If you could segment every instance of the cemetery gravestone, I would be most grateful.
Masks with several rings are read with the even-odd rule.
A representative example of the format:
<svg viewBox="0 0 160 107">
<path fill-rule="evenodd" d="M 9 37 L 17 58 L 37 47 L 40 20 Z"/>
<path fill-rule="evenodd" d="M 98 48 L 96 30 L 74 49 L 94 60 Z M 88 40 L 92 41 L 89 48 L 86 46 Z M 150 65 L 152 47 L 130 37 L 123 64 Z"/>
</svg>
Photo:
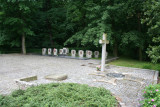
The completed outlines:
<svg viewBox="0 0 160 107">
<path fill-rule="evenodd" d="M 63 53 L 63 49 L 60 49 L 59 52 L 60 55 L 64 54 Z"/>
<path fill-rule="evenodd" d="M 42 55 L 46 55 L 47 48 L 46 50 L 46 48 L 42 48 Z"/>
<path fill-rule="evenodd" d="M 90 50 L 86 50 L 86 56 L 88 59 L 88 51 Z"/>
<path fill-rule="evenodd" d="M 88 57 L 86 58 L 92 58 L 92 51 L 88 51 L 88 56 L 87 54 Z"/>
<path fill-rule="evenodd" d="M 69 54 L 69 48 L 67 48 L 67 54 Z"/>
<path fill-rule="evenodd" d="M 48 55 L 52 55 L 52 49 L 50 48 L 48 48 Z"/>
<path fill-rule="evenodd" d="M 71 55 L 72 57 L 76 57 L 76 50 L 71 50 Z"/>
<path fill-rule="evenodd" d="M 94 54 L 95 58 L 98 58 L 99 56 L 99 51 L 95 51 Z"/>
<path fill-rule="evenodd" d="M 67 55 L 67 48 L 63 48 L 63 55 Z"/>
<path fill-rule="evenodd" d="M 82 58 L 83 58 L 84 54 L 84 51 L 83 50 L 79 50 L 79 57 Z"/>
<path fill-rule="evenodd" d="M 57 51 L 58 53 L 57 49 L 54 48 L 53 53 L 54 56 L 57 56 Z"/>
</svg>

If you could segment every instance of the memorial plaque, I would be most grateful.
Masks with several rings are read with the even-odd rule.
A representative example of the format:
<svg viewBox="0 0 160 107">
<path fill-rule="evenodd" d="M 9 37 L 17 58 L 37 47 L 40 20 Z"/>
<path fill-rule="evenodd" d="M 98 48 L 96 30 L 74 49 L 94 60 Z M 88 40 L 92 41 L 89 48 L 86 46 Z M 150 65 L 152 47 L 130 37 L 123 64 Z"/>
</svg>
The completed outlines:
<svg viewBox="0 0 160 107">
<path fill-rule="evenodd" d="M 53 55 L 56 56 L 57 56 L 58 50 L 54 48 L 53 51 Z"/>
<path fill-rule="evenodd" d="M 94 54 L 95 58 L 98 58 L 99 56 L 99 51 L 95 51 Z"/>
<path fill-rule="evenodd" d="M 83 58 L 84 54 L 84 51 L 83 50 L 79 50 L 79 57 L 82 58 Z"/>
<path fill-rule="evenodd" d="M 62 55 L 63 53 L 63 49 L 59 49 L 59 54 Z"/>
<path fill-rule="evenodd" d="M 63 48 L 63 55 L 67 55 L 67 50 L 68 52 L 67 48 Z"/>
<path fill-rule="evenodd" d="M 87 58 L 92 58 L 92 51 L 87 51 L 88 53 Z"/>
<path fill-rule="evenodd" d="M 71 55 L 72 57 L 76 57 L 76 50 L 71 50 Z"/>
<path fill-rule="evenodd" d="M 48 48 L 48 55 L 52 55 L 52 49 L 50 48 Z"/>
<path fill-rule="evenodd" d="M 90 50 L 86 50 L 86 56 L 88 59 L 88 51 Z"/>
<path fill-rule="evenodd" d="M 42 48 L 42 55 L 46 55 L 47 49 L 46 48 Z"/>
</svg>

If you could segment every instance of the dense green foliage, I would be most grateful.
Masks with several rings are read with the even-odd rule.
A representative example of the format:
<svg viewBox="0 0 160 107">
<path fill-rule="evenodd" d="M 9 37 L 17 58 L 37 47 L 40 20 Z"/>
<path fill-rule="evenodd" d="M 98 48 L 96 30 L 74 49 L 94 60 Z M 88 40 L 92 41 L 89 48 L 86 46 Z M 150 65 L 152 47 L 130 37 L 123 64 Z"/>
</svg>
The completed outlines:
<svg viewBox="0 0 160 107">
<path fill-rule="evenodd" d="M 1 40 L 0 44 L 5 45 L 6 43 L 12 46 L 20 46 L 20 42 L 21 36 L 24 40 L 23 44 L 22 42 L 22 46 L 24 45 L 25 47 L 25 36 L 31 35 L 32 36 L 34 35 L 34 31 L 32 29 L 33 24 L 34 26 L 34 22 L 32 14 L 35 14 L 37 11 L 37 7 L 38 2 L 27 0 L 21 1 L 9 0 L 11 1 L 2 0 L 0 1 L 1 5 L 2 12 L 1 17 L 1 35 L 0 40 Z M 24 55 L 26 52 L 26 50 L 24 46 L 23 49 L 22 48 Z"/>
<path fill-rule="evenodd" d="M 142 21 L 142 22 L 147 24 L 149 26 L 148 28 L 148 32 L 149 36 L 153 37 L 152 38 L 152 42 L 150 47 L 147 53 L 148 53 L 152 60 L 153 63 L 154 61 L 154 63 L 158 61 L 159 59 L 160 61 L 160 1 L 158 0 L 147 0 L 144 4 L 144 8 L 145 12 L 144 13 L 145 16 L 143 20 Z"/>
<path fill-rule="evenodd" d="M 100 50 L 101 45 L 98 42 L 104 32 L 107 33 L 110 43 L 107 47 L 107 51 L 112 54 L 112 51 L 114 56 L 123 55 L 127 56 L 141 60 L 149 60 L 149 56 L 155 64 L 156 63 L 159 62 L 160 56 L 160 29 L 159 31 L 160 25 L 160 1 L 158 0 L 93 0 L 84 0 L 86 1 L 78 0 L 15 0 L 0 0 L 0 48 L 9 47 L 13 47 L 17 48 L 23 47 L 22 49 L 24 52 L 24 47 L 31 48 L 38 48 L 47 47 L 57 48 L 65 46 L 70 48 L 73 47 L 77 48 L 82 47 L 93 50 Z"/>
<path fill-rule="evenodd" d="M 11 95 L 7 96 L 0 96 L 0 106 L 3 107 L 64 107 L 62 106 L 69 107 L 100 107 L 115 107 L 117 106 L 117 102 L 115 98 L 113 97 L 109 91 L 103 88 L 100 88 L 90 87 L 86 85 L 75 84 L 67 83 L 57 84 L 59 83 L 51 83 L 53 84 L 42 85 L 35 87 L 28 88 L 27 90 L 20 90 L 14 91 Z"/>
<path fill-rule="evenodd" d="M 144 107 L 159 107 L 160 105 L 160 84 L 156 84 L 158 85 L 151 85 L 145 88 L 144 92 L 144 96 L 143 94 L 144 97 L 144 100 L 141 102 L 143 106 Z"/>
</svg>

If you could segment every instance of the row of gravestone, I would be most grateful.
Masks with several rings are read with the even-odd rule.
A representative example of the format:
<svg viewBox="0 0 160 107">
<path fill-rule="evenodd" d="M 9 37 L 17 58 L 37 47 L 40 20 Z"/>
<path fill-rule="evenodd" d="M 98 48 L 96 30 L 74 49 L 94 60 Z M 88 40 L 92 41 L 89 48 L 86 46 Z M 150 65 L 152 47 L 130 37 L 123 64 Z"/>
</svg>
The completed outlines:
<svg viewBox="0 0 160 107">
<path fill-rule="evenodd" d="M 68 55 L 69 53 L 69 49 L 67 48 L 59 49 L 59 53 L 58 54 L 58 49 L 56 49 L 54 48 L 52 52 L 52 48 L 48 48 L 48 54 L 47 52 L 47 48 L 42 48 L 42 55 L 48 55 L 46 54 L 55 56 L 60 55 Z M 89 50 L 86 50 L 86 57 L 88 58 L 92 58 L 93 52 Z M 83 50 L 79 50 L 78 52 L 78 56 L 81 58 L 85 57 L 84 56 L 84 51 Z M 76 50 L 71 50 L 71 55 L 72 57 L 76 57 Z M 99 51 L 94 51 L 94 57 L 97 58 L 99 57 Z"/>
</svg>

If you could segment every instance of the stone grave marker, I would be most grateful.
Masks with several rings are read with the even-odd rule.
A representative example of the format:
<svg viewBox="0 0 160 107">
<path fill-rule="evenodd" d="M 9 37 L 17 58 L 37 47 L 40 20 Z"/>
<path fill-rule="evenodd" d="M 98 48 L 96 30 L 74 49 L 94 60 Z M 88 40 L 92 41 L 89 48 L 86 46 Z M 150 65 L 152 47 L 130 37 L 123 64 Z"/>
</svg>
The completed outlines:
<svg viewBox="0 0 160 107">
<path fill-rule="evenodd" d="M 79 50 L 79 52 L 78 53 L 80 58 L 83 58 L 84 54 L 84 51 L 83 50 Z"/>
<path fill-rule="evenodd" d="M 63 53 L 63 49 L 59 49 L 59 54 L 62 55 Z"/>
<path fill-rule="evenodd" d="M 48 55 L 52 55 L 52 49 L 50 48 L 48 48 Z"/>
<path fill-rule="evenodd" d="M 76 57 L 76 50 L 71 50 L 71 55 L 72 57 Z"/>
<path fill-rule="evenodd" d="M 88 59 L 88 51 L 90 50 L 86 50 L 86 56 Z"/>
<path fill-rule="evenodd" d="M 67 50 L 68 52 L 67 48 L 63 48 L 63 55 L 67 55 Z"/>
<path fill-rule="evenodd" d="M 69 54 L 69 48 L 67 48 L 67 54 Z"/>
<path fill-rule="evenodd" d="M 87 57 L 88 56 L 87 58 L 92 58 L 92 51 L 87 51 L 88 53 Z"/>
<path fill-rule="evenodd" d="M 57 56 L 58 50 L 54 48 L 53 51 L 53 55 L 56 56 Z"/>
<path fill-rule="evenodd" d="M 42 48 L 42 55 L 46 55 L 47 49 L 46 48 Z"/>
<path fill-rule="evenodd" d="M 68 75 L 64 74 L 53 74 L 45 76 L 45 79 L 51 80 L 60 81 L 64 80 L 68 78 Z"/>
<path fill-rule="evenodd" d="M 95 58 L 98 58 L 99 56 L 99 51 L 95 51 L 94 54 Z"/>
</svg>

